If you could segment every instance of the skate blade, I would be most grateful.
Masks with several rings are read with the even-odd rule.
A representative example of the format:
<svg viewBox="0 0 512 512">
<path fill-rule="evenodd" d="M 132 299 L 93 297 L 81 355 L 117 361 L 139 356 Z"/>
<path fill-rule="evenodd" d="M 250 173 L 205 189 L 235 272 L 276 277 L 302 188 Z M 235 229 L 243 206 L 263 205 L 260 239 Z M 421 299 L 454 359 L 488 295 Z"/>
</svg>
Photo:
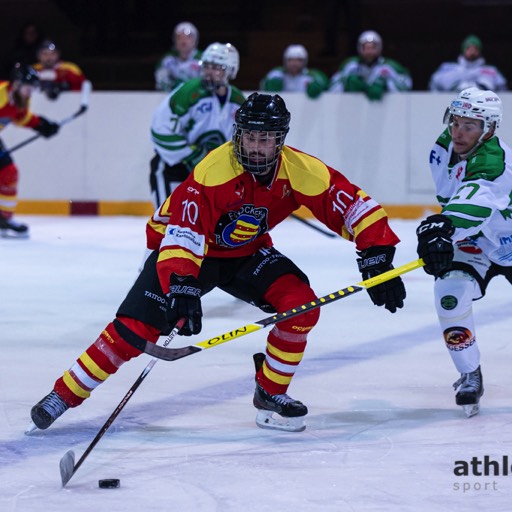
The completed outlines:
<svg viewBox="0 0 512 512">
<path fill-rule="evenodd" d="M 264 429 L 278 430 L 292 432 L 301 432 L 305 430 L 306 426 L 304 420 L 305 416 L 297 417 L 283 417 L 278 415 L 274 416 L 272 411 L 258 410 L 256 421 L 257 426 Z"/>
<path fill-rule="evenodd" d="M 480 410 L 479 404 L 468 404 L 462 406 L 467 418 L 469 418 L 478 414 Z"/>
<path fill-rule="evenodd" d="M 11 239 L 26 239 L 30 238 L 29 232 L 21 233 L 14 232 L 9 230 L 0 230 L 0 238 Z"/>
<path fill-rule="evenodd" d="M 26 429 L 24 433 L 26 434 L 24 435 L 29 435 L 33 433 L 36 429 L 37 431 L 37 427 L 33 421 L 32 420 Z"/>
</svg>

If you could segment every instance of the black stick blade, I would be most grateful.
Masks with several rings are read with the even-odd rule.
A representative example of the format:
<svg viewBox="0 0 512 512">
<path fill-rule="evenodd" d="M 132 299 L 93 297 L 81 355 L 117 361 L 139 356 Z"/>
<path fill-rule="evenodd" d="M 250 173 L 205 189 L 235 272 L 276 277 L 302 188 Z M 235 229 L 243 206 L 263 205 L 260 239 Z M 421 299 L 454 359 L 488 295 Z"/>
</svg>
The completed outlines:
<svg viewBox="0 0 512 512">
<path fill-rule="evenodd" d="M 75 455 L 73 451 L 69 450 L 62 458 L 60 461 L 60 471 L 62 483 L 63 488 L 70 480 L 74 473 L 75 459 Z"/>
</svg>

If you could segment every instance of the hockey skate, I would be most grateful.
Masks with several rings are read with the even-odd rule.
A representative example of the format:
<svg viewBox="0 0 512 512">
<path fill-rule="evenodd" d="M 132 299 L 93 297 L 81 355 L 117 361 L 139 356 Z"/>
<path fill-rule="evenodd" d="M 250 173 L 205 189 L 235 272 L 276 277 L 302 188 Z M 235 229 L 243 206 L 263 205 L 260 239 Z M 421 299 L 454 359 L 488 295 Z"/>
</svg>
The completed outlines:
<svg viewBox="0 0 512 512">
<path fill-rule="evenodd" d="M 457 392 L 456 395 L 456 404 L 462 406 L 467 417 L 471 417 L 479 413 L 479 401 L 484 392 L 482 375 L 480 366 L 472 372 L 461 374 L 461 377 L 452 385 Z"/>
<path fill-rule="evenodd" d="M 55 391 L 52 391 L 33 407 L 31 411 L 31 417 L 32 421 L 25 433 L 28 434 L 32 433 L 37 428 L 42 430 L 46 429 L 70 407 Z"/>
<path fill-rule="evenodd" d="M 0 236 L 3 238 L 17 238 L 24 239 L 29 238 L 29 230 L 27 225 L 16 222 L 11 219 L 0 217 Z"/>
<path fill-rule="evenodd" d="M 293 432 L 299 432 L 304 431 L 306 427 L 304 419 L 308 412 L 307 407 L 299 401 L 292 398 L 286 394 L 271 395 L 266 391 L 256 381 L 256 387 L 253 400 L 253 404 L 258 410 L 256 418 L 256 423 L 258 427 L 265 429 L 283 430 Z M 259 353 L 254 355 L 254 360 L 257 372 L 264 362 L 264 354 Z M 278 417 L 274 416 L 276 413 Z"/>
</svg>

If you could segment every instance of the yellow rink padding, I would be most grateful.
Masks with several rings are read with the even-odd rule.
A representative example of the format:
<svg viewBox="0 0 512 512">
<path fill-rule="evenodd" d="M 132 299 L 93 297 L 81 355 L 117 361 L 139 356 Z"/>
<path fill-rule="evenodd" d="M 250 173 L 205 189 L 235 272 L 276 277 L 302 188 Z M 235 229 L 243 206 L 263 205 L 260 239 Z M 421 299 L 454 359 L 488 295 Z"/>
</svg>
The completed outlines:
<svg viewBox="0 0 512 512">
<path fill-rule="evenodd" d="M 113 216 L 118 215 L 151 216 L 153 212 L 153 204 L 149 201 L 96 201 L 60 200 L 40 200 L 20 199 L 16 211 L 17 214 L 37 215 L 68 215 L 72 214 L 72 205 L 89 204 L 97 204 L 97 215 Z M 440 209 L 439 205 L 383 205 L 390 218 L 415 219 L 423 218 L 434 213 L 439 213 Z M 311 211 L 305 207 L 301 207 L 294 213 L 306 219 L 314 218 Z"/>
</svg>

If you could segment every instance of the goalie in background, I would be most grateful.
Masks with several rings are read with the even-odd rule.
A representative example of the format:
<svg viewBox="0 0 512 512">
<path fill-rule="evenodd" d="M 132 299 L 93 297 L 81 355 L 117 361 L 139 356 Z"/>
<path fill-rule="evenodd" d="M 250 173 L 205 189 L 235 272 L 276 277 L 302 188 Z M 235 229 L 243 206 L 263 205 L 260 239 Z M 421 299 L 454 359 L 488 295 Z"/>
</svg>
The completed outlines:
<svg viewBox="0 0 512 512">
<path fill-rule="evenodd" d="M 168 334 L 183 317 L 186 321 L 179 334 L 187 336 L 199 334 L 202 328 L 201 297 L 216 288 L 268 312 L 283 312 L 317 299 L 307 276 L 288 258 L 274 247 L 269 232 L 302 205 L 310 209 L 316 217 L 330 229 L 356 245 L 358 265 L 364 280 L 393 269 L 392 262 L 398 238 L 389 225 L 386 213 L 381 206 L 339 172 L 316 158 L 283 144 L 289 129 L 290 115 L 281 96 L 253 93 L 236 112 L 233 140 L 210 152 L 152 216 L 147 225 L 147 247 L 152 251 L 136 281 L 118 310 L 116 316 L 95 341 L 55 383 L 53 390 L 31 409 L 34 428 L 46 429 L 70 407 L 79 406 L 92 392 L 124 363 L 140 354 L 141 343 L 156 342 L 161 335 Z M 307 406 L 287 394 L 288 388 L 304 354 L 309 334 L 319 320 L 320 310 L 315 309 L 276 324 L 267 335 L 265 356 L 255 358 L 257 373 L 253 404 L 258 410 L 256 422 L 259 427 L 293 431 L 304 431 Z M 393 313 L 404 305 L 405 291 L 402 279 L 398 277 L 367 289 L 371 300 Z"/>
<path fill-rule="evenodd" d="M 425 271 L 435 277 L 434 292 L 436 310 L 446 346 L 460 377 L 454 384 L 456 404 L 462 406 L 468 418 L 479 412 L 479 401 L 484 392 L 479 350 L 476 338 L 472 302 L 483 297 L 490 281 L 499 274 L 512 283 L 512 151 L 495 133 L 502 119 L 502 102 L 496 93 L 472 87 L 464 90 L 452 101 L 445 114 L 444 121 L 448 126 L 438 138 L 430 154 L 430 165 L 438 199 L 442 208 L 441 213 L 427 218 L 418 227 L 418 254 L 425 262 Z"/>
<path fill-rule="evenodd" d="M 155 154 L 150 163 L 150 188 L 154 207 L 156 210 L 175 188 L 186 179 L 196 164 L 211 150 L 231 139 L 235 112 L 245 100 L 243 93 L 228 82 L 236 78 L 239 68 L 239 53 L 233 45 L 216 42 L 208 46 L 203 53 L 201 61 L 201 76 L 187 81 L 167 95 L 154 112 L 151 124 L 151 138 L 154 148 Z"/>
<path fill-rule="evenodd" d="M 31 66 L 17 63 L 11 72 L 10 81 L 0 81 L 0 131 L 11 122 L 17 126 L 30 128 L 38 132 L 43 136 L 48 138 L 56 134 L 59 129 L 59 124 L 48 120 L 42 116 L 38 116 L 30 111 L 30 101 L 33 90 L 39 86 L 39 79 L 37 74 Z M 29 226 L 14 221 L 13 216 L 16 209 L 19 175 L 18 169 L 3 142 L 0 139 L 0 236 L 7 238 L 29 238 Z"/>
</svg>

